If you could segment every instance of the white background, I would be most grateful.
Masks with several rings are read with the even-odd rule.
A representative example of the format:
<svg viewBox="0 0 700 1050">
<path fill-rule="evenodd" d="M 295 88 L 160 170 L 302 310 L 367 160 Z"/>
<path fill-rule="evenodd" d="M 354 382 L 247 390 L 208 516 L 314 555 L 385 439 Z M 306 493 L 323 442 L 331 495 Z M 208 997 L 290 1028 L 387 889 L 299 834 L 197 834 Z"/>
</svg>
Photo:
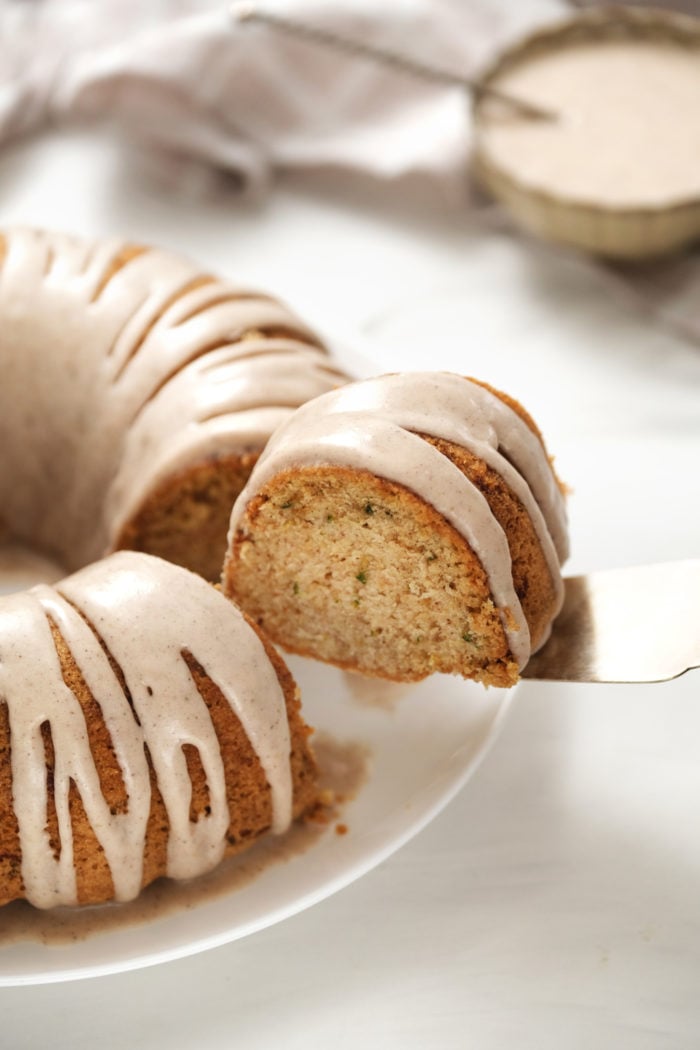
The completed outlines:
<svg viewBox="0 0 700 1050">
<path fill-rule="evenodd" d="M 381 867 L 336 896 L 273 928 L 207 954 L 137 972 L 68 984 L 0 990 L 1 1048 L 229 1048 L 461 1048 L 537 1050 L 606 1047 L 660 1050 L 700 1046 L 700 671 L 667 684 L 641 687 L 523 685 L 502 736 L 474 780 L 432 825 Z M 350 197 L 331 187 L 285 184 L 260 206 L 222 197 L 208 202 L 175 199 L 143 179 L 106 139 L 58 136 L 6 152 L 0 162 L 0 219 L 94 235 L 116 232 L 183 251 L 215 270 L 280 293 L 308 318 L 372 353 L 377 371 L 444 367 L 481 377 L 519 398 L 536 418 L 571 487 L 572 571 L 699 556 L 700 350 L 654 327 L 633 304 L 615 299 L 600 278 L 574 263 L 501 234 L 472 228 L 467 217 L 394 203 L 386 193 Z"/>
</svg>

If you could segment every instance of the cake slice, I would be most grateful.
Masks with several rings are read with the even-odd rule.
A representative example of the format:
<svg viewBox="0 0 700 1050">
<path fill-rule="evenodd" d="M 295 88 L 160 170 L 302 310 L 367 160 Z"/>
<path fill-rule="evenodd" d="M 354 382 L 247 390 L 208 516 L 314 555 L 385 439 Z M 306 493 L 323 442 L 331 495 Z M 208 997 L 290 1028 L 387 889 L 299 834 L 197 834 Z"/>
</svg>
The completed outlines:
<svg viewBox="0 0 700 1050">
<path fill-rule="evenodd" d="M 419 680 L 434 672 L 452 673 L 497 686 L 514 685 L 531 652 L 545 640 L 563 599 L 560 565 L 567 555 L 567 528 L 563 494 L 537 427 L 519 403 L 482 383 L 449 373 L 410 373 L 383 376 L 351 384 L 307 403 L 273 436 L 232 512 L 222 589 L 274 640 L 286 649 L 365 674 L 400 681 Z"/>
</svg>

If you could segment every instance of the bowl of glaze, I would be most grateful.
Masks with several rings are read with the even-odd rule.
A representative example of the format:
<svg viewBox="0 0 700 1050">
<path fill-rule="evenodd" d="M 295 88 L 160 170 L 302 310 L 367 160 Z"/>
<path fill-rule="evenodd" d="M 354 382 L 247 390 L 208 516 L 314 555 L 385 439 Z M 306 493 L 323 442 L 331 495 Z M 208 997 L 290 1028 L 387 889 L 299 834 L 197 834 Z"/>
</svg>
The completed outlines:
<svg viewBox="0 0 700 1050">
<path fill-rule="evenodd" d="M 656 10 L 615 7 L 591 10 L 527 37 L 501 55 L 479 81 L 553 113 L 553 120 L 527 118 L 489 95 L 477 95 L 474 105 L 475 133 L 474 167 L 478 181 L 508 209 L 517 224 L 546 239 L 616 259 L 643 259 L 672 254 L 700 238 L 700 19 Z"/>
</svg>

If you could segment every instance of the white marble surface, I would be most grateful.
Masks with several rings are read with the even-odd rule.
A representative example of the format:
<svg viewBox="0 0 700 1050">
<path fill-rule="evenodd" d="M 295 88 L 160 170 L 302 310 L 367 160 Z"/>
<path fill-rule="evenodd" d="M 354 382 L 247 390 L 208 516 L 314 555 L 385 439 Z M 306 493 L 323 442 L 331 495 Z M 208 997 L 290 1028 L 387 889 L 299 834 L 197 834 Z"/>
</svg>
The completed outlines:
<svg viewBox="0 0 700 1050">
<path fill-rule="evenodd" d="M 464 1048 L 664 1050 L 700 1046 L 700 672 L 667 684 L 643 687 L 523 685 L 501 738 L 474 780 L 433 824 L 382 866 L 339 894 L 286 922 L 224 948 L 148 970 L 70 984 L 0 990 L 0 1047 L 67 1048 L 230 1048 Z M 373 354 L 378 370 L 435 367 L 463 370 L 502 386 L 523 401 L 539 422 L 571 488 L 572 571 L 700 555 L 700 351 L 655 328 L 581 268 L 492 232 L 474 233 L 465 218 L 294 185 L 281 186 L 272 200 L 255 208 L 227 198 L 205 203 L 169 199 L 128 169 L 106 140 L 58 137 L 5 154 L 0 161 L 0 221 L 50 225 L 92 235 L 117 231 L 184 250 L 210 266 L 281 292 L 311 319 Z"/>
</svg>

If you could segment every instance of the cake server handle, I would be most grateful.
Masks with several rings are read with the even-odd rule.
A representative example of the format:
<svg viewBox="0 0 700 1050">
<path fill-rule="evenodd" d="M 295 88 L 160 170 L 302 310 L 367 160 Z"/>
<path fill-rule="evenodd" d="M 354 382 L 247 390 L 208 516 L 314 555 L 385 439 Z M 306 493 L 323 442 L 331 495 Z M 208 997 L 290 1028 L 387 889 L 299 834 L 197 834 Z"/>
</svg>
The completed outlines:
<svg viewBox="0 0 700 1050">
<path fill-rule="evenodd" d="M 562 610 L 553 625 L 551 637 L 531 658 L 521 675 L 526 679 L 578 682 L 647 683 L 669 680 L 700 666 L 700 559 L 595 572 L 565 579 L 565 600 Z"/>
</svg>

